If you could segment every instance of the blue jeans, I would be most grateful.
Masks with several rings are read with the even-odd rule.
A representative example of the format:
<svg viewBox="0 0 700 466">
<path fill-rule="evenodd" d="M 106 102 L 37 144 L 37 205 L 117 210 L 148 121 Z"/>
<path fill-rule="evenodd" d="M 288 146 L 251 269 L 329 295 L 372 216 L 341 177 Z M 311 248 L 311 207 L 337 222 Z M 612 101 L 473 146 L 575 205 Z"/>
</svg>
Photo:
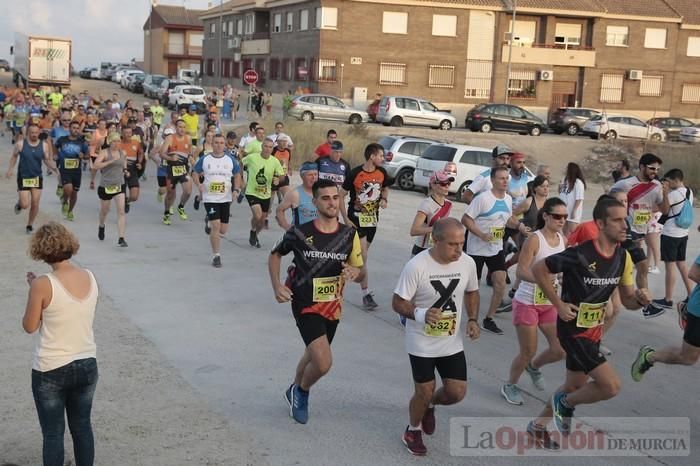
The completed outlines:
<svg viewBox="0 0 700 466">
<path fill-rule="evenodd" d="M 67 416 L 74 447 L 76 466 L 92 466 L 94 461 L 94 439 L 90 420 L 93 396 L 98 378 L 96 358 L 89 358 L 74 361 L 62 367 L 46 372 L 32 370 L 32 389 L 43 436 L 43 466 L 64 466 L 64 452 L 65 412 Z"/>
</svg>

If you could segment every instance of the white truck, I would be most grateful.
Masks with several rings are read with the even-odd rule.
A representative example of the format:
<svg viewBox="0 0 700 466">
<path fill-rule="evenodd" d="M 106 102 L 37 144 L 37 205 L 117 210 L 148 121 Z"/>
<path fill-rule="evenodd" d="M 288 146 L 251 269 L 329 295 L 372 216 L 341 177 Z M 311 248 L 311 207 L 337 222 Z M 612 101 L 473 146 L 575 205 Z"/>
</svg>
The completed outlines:
<svg viewBox="0 0 700 466">
<path fill-rule="evenodd" d="M 14 57 L 13 78 L 16 85 L 20 87 L 37 86 L 48 86 L 69 87 L 71 76 L 72 43 L 70 39 L 29 35 L 15 33 L 15 40 L 14 45 L 11 49 L 11 53 Z"/>
</svg>

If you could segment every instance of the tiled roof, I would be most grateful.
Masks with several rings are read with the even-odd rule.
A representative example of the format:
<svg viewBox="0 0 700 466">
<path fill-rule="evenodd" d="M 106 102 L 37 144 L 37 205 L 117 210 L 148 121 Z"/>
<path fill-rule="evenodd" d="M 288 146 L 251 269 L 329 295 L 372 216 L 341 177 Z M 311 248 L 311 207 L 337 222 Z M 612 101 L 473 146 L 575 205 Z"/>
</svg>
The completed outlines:
<svg viewBox="0 0 700 466">
<path fill-rule="evenodd" d="M 679 18 L 679 15 L 663 0 L 599 0 L 599 3 L 604 7 L 608 14 L 669 18 Z M 694 2 L 688 1 L 688 3 L 695 3 L 697 9 L 697 0 Z"/>
<path fill-rule="evenodd" d="M 606 2 L 600 2 L 597 0 L 518 0 L 517 4 L 518 8 L 530 8 L 537 9 L 560 10 L 575 11 L 579 12 L 583 11 L 597 13 L 601 13 L 605 12 L 605 9 L 601 3 L 605 4 Z M 509 1 L 505 0 L 504 3 L 508 8 Z"/>
<path fill-rule="evenodd" d="M 203 24 L 199 17 L 205 10 L 190 10 L 179 6 L 163 5 L 159 5 L 154 7 L 155 12 L 169 25 L 188 26 L 203 27 Z"/>
<path fill-rule="evenodd" d="M 454 4 L 461 5 L 469 6 L 486 7 L 491 7 L 501 9 L 505 6 L 503 0 L 417 0 L 420 1 L 434 3 Z"/>
<path fill-rule="evenodd" d="M 687 24 L 700 25 L 700 5 L 697 0 L 665 0 L 678 14 L 682 16 L 682 22 Z"/>
</svg>

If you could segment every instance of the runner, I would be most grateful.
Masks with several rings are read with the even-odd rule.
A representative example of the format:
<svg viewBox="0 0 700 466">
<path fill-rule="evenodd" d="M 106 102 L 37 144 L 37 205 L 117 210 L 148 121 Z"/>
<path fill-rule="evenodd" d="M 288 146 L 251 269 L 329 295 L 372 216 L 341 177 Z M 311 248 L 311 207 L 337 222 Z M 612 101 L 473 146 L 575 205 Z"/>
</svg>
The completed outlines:
<svg viewBox="0 0 700 466">
<path fill-rule="evenodd" d="M 279 182 L 279 177 L 283 175 L 283 169 L 278 159 L 271 155 L 274 144 L 272 140 L 267 138 L 262 142 L 262 153 L 252 153 L 244 157 L 241 162 L 248 174 L 248 182 L 246 186 L 245 195 L 252 213 L 249 240 L 250 245 L 257 248 L 261 247 L 258 236 L 264 227 L 270 209 L 272 186 Z"/>
<path fill-rule="evenodd" d="M 165 116 L 165 111 L 158 100 L 154 100 L 150 108 L 152 115 L 153 119 L 153 123 L 157 130 L 160 130 L 163 122 L 164 114 Z"/>
<path fill-rule="evenodd" d="M 422 201 L 419 205 L 410 230 L 410 235 L 416 238 L 411 253 L 414 256 L 427 249 L 433 246 L 433 237 L 432 232 L 435 223 L 443 218 L 449 217 L 451 210 L 452 202 L 447 199 L 449 187 L 455 179 L 452 175 L 444 171 L 437 171 L 432 174 L 429 180 L 430 186 L 430 195 Z"/>
<path fill-rule="evenodd" d="M 184 207 L 191 194 L 192 188 L 192 182 L 189 176 L 189 165 L 192 161 L 193 147 L 190 136 L 186 132 L 186 123 L 182 120 L 178 120 L 176 124 L 176 134 L 167 136 L 160 149 L 160 155 L 163 160 L 167 161 L 168 169 L 166 180 L 167 193 L 165 197 L 163 222 L 166 226 L 171 224 L 171 215 L 170 210 L 175 201 L 177 184 L 181 184 L 182 191 L 177 210 L 179 216 L 184 222 L 188 219 Z"/>
<path fill-rule="evenodd" d="M 545 448 L 558 449 L 549 437 L 545 427 L 553 416 L 556 429 L 565 437 L 570 434 L 570 421 L 577 405 L 594 403 L 612 398 L 619 392 L 621 384 L 619 377 L 600 351 L 599 344 L 603 329 L 606 305 L 613 291 L 618 287 L 623 305 L 629 309 L 637 309 L 647 305 L 651 300 L 648 289 L 634 289 L 632 261 L 628 253 L 618 243 L 624 241 L 626 236 L 626 209 L 620 201 L 604 198 L 594 207 L 593 216 L 600 231 L 598 238 L 546 258 L 534 264 L 532 271 L 536 282 L 544 294 L 558 309 L 557 328 L 559 341 L 566 354 L 566 382 L 558 388 L 537 419 L 529 423 L 527 431 Z M 551 280 L 551 274 L 563 273 L 561 299 Z"/>
<path fill-rule="evenodd" d="M 38 212 L 43 187 L 42 162 L 52 171 L 57 173 L 58 170 L 53 160 L 47 142 L 39 140 L 39 127 L 31 122 L 27 128 L 27 138 L 15 144 L 6 176 L 9 180 L 12 176 L 15 164 L 19 161 L 17 176 L 18 201 L 14 207 L 15 214 L 19 214 L 21 210 L 29 208 L 28 220 L 26 227 L 26 233 L 31 234 L 33 230 L 33 224 Z"/>
<path fill-rule="evenodd" d="M 331 346 L 342 312 L 343 294 L 345 281 L 360 281 L 364 272 L 358 235 L 354 228 L 338 223 L 338 215 L 340 200 L 337 186 L 326 180 L 318 180 L 312 187 L 314 202 L 318 211 L 318 218 L 311 222 L 288 229 L 269 257 L 269 273 L 276 300 L 281 303 L 291 302 L 293 315 L 306 348 L 297 366 L 294 381 L 284 394 L 290 408 L 290 415 L 300 424 L 308 423 L 308 401 L 310 388 L 330 370 L 332 361 Z M 280 281 L 281 257 L 291 252 L 294 254 L 293 266 L 285 284 Z"/>
<path fill-rule="evenodd" d="M 130 125 L 122 129 L 122 136 L 119 148 L 125 155 L 127 163 L 126 185 L 128 189 L 128 194 L 125 201 L 125 213 L 129 213 L 130 207 L 130 203 L 136 202 L 139 198 L 140 190 L 139 174 L 144 163 L 144 156 L 143 147 L 141 143 L 133 138 L 132 129 Z"/>
<path fill-rule="evenodd" d="M 483 266 L 487 266 L 492 278 L 493 289 L 488 312 L 482 322 L 482 329 L 501 336 L 504 332 L 497 326 L 493 318 L 505 293 L 506 281 L 505 254 L 503 250 L 503 239 L 506 227 L 516 229 L 523 234 L 528 234 L 530 230 L 512 216 L 512 198 L 507 194 L 508 178 L 508 169 L 504 167 L 497 167 L 490 170 L 490 183 L 493 187 L 475 197 L 467 207 L 461 221 L 468 230 L 466 251 L 475 261 L 478 275 L 480 280 Z"/>
<path fill-rule="evenodd" d="M 284 134 L 287 138 L 288 141 L 287 146 L 291 151 L 294 146 L 292 139 L 290 136 L 284 133 L 284 123 L 280 121 L 275 123 L 275 128 L 274 133 L 270 136 L 277 145 L 277 139 L 279 136 Z"/>
<path fill-rule="evenodd" d="M 186 127 L 186 131 L 191 139 L 191 146 L 196 147 L 198 142 L 199 122 L 199 116 L 197 113 L 197 106 L 193 104 L 188 107 L 187 113 L 181 116 L 181 120 L 185 123 Z"/>
<path fill-rule="evenodd" d="M 367 270 L 368 252 L 376 233 L 379 217 L 379 209 L 386 209 L 388 202 L 389 187 L 394 183 L 382 166 L 384 162 L 384 148 L 375 142 L 366 146 L 364 153 L 365 163 L 352 169 L 347 175 L 340 190 L 341 198 L 341 211 L 345 224 L 354 227 L 358 232 L 362 249 L 362 255 L 365 271 L 361 283 L 363 298 L 363 307 L 368 310 L 372 310 L 378 307 L 368 286 L 368 274 Z M 347 209 L 345 203 L 345 198 L 349 194 Z"/>
<path fill-rule="evenodd" d="M 103 241 L 105 237 L 105 221 L 109 212 L 111 201 L 114 200 L 116 205 L 118 218 L 118 231 L 119 235 L 118 246 L 123 247 L 129 246 L 125 240 L 126 219 L 125 212 L 125 199 L 126 195 L 125 174 L 127 167 L 126 154 L 120 149 L 122 138 L 118 133 L 114 132 L 109 135 L 106 142 L 108 147 L 101 150 L 93 164 L 94 168 L 101 171 L 101 177 L 98 189 L 98 196 L 100 200 L 100 206 L 98 232 L 98 240 Z"/>
<path fill-rule="evenodd" d="M 302 180 L 302 184 L 288 191 L 276 209 L 276 220 L 282 229 L 287 230 L 294 226 L 299 226 L 314 220 L 317 216 L 317 210 L 313 200 L 312 188 L 314 184 L 318 179 L 318 170 L 317 165 L 313 162 L 304 162 L 299 170 L 300 175 Z M 287 220 L 286 213 L 290 208 L 292 212 L 292 224 Z"/>
<path fill-rule="evenodd" d="M 466 334 L 474 341 L 480 336 L 478 321 L 479 299 L 476 266 L 472 258 L 463 253 L 464 229 L 457 219 L 445 218 L 435 223 L 433 231 L 434 246 L 412 258 L 404 267 L 394 292 L 392 303 L 393 310 L 407 319 L 405 337 L 405 342 L 411 365 L 415 391 L 409 405 L 409 422 L 401 440 L 412 455 L 424 456 L 427 451 L 422 439 L 422 432 L 431 436 L 435 430 L 435 405 L 451 405 L 463 400 L 467 390 L 467 370 L 461 330 L 462 309 L 465 305 L 468 316 Z M 435 372 L 436 368 L 442 380 L 442 387 L 436 391 Z"/>
<path fill-rule="evenodd" d="M 277 135 L 276 146 L 273 148 L 272 155 L 279 160 L 284 172 L 284 176 L 280 177 L 279 184 L 273 187 L 273 192 L 276 192 L 279 203 L 290 189 L 290 177 L 292 176 L 291 161 L 291 152 L 288 146 L 289 139 L 285 134 L 281 134 Z"/>
<path fill-rule="evenodd" d="M 163 202 L 167 189 L 167 184 L 168 166 L 167 161 L 160 156 L 160 151 L 162 147 L 162 143 L 155 146 L 154 147 L 149 154 L 149 158 L 157 165 L 157 183 L 158 187 L 157 194 L 157 200 L 159 203 Z M 175 129 L 172 127 L 166 127 L 163 131 L 162 140 L 164 141 L 167 137 L 175 134 Z M 167 212 L 172 215 L 171 208 Z"/>
<path fill-rule="evenodd" d="M 556 323 L 557 311 L 550 301 L 542 294 L 542 290 L 537 286 L 531 270 L 533 264 L 549 256 L 564 251 L 567 243 L 562 233 L 568 215 L 565 203 L 560 199 L 555 197 L 547 200 L 538 214 L 534 233 L 524 243 L 516 272 L 521 281 L 513 299 L 513 323 L 518 338 L 519 352 L 511 364 L 508 382 L 501 387 L 501 393 L 507 402 L 516 405 L 522 405 L 524 401 L 518 383 L 523 371 L 528 373 L 534 386 L 539 390 L 545 390 L 544 378 L 540 370 L 542 366 L 564 359 L 565 354 L 557 339 Z M 537 336 L 538 327 L 547 340 L 548 348 L 535 357 L 538 345 Z M 556 284 L 557 277 L 553 275 L 549 278 Z"/>
<path fill-rule="evenodd" d="M 462 196 L 462 200 L 468 204 L 478 195 L 491 189 L 492 187 L 490 174 L 492 169 L 491 168 L 484 171 L 474 178 L 474 179 Z M 511 158 L 514 153 L 508 146 L 502 145 L 496 145 L 492 151 L 492 168 L 503 167 L 508 167 L 510 163 Z M 468 231 L 466 233 L 468 236 Z"/>
<path fill-rule="evenodd" d="M 333 129 L 327 130 L 327 138 L 325 142 L 321 144 L 315 149 L 314 153 L 317 158 L 327 157 L 331 155 L 333 141 L 337 140 L 337 132 Z"/>
<path fill-rule="evenodd" d="M 89 146 L 90 158 L 90 170 L 91 174 L 90 189 L 95 190 L 95 181 L 97 170 L 92 166 L 98 154 L 102 149 L 106 141 L 106 139 L 109 133 L 109 129 L 107 125 L 107 120 L 101 117 L 97 122 L 97 127 L 91 138 Z"/>
<path fill-rule="evenodd" d="M 240 149 L 245 149 L 246 145 L 250 142 L 256 139 L 256 129 L 258 126 L 257 122 L 254 121 L 249 124 L 249 130 L 247 134 L 241 137 L 239 144 Z"/>
<path fill-rule="evenodd" d="M 199 158 L 193 170 L 194 174 L 193 179 L 204 205 L 206 213 L 205 224 L 205 230 L 209 235 L 213 256 L 212 265 L 217 268 L 221 268 L 220 246 L 221 236 L 226 234 L 228 230 L 231 203 L 233 192 L 237 195 L 240 191 L 241 176 L 239 163 L 234 159 L 226 155 L 224 151 L 225 145 L 225 137 L 221 134 L 217 134 L 213 140 L 213 151 Z M 204 177 L 200 182 L 200 175 Z"/>
<path fill-rule="evenodd" d="M 12 112 L 12 143 L 14 144 L 18 141 L 23 140 L 25 135 L 25 125 L 29 116 L 29 106 L 26 102 L 24 95 L 20 92 L 15 95 L 14 108 Z"/>
<path fill-rule="evenodd" d="M 82 172 L 81 167 L 81 160 L 87 160 L 89 157 L 89 148 L 84 138 L 80 133 L 80 124 L 76 121 L 70 122 L 70 134 L 59 138 L 55 143 L 58 155 L 57 161 L 60 172 L 60 179 L 62 186 L 62 212 L 68 221 L 74 221 L 74 210 L 81 185 Z"/>
<path fill-rule="evenodd" d="M 261 126 L 257 125 L 255 129 L 255 137 L 247 142 L 245 146 L 241 146 L 243 150 L 243 157 L 253 154 L 257 154 L 259 155 L 262 151 L 262 145 L 265 138 L 265 129 Z"/>
<path fill-rule="evenodd" d="M 327 179 L 332 181 L 341 188 L 346 177 L 351 170 L 350 164 L 342 158 L 343 154 L 343 145 L 341 141 L 335 140 L 331 145 L 331 151 L 330 156 L 321 157 L 317 159 L 319 174 L 319 179 Z"/>
</svg>

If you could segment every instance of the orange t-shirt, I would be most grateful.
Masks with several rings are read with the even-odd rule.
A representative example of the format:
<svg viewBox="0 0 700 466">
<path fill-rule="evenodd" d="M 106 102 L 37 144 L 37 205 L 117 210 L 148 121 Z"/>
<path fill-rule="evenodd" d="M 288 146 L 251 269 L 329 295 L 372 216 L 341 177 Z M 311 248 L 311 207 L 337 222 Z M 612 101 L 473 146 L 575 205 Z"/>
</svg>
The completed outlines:
<svg viewBox="0 0 700 466">
<path fill-rule="evenodd" d="M 138 157 L 138 150 L 140 144 L 136 141 L 132 140 L 128 142 L 120 142 L 120 148 L 126 155 L 127 160 L 135 163 Z"/>
<path fill-rule="evenodd" d="M 595 240 L 599 235 L 599 230 L 594 220 L 581 223 L 573 232 L 571 232 L 567 238 L 567 242 L 568 246 L 575 246 L 590 240 Z"/>
<path fill-rule="evenodd" d="M 279 160 L 281 164 L 285 174 L 287 174 L 289 169 L 289 165 L 291 157 L 291 154 L 288 148 L 284 149 L 275 148 L 272 153 L 273 156 Z"/>
</svg>

